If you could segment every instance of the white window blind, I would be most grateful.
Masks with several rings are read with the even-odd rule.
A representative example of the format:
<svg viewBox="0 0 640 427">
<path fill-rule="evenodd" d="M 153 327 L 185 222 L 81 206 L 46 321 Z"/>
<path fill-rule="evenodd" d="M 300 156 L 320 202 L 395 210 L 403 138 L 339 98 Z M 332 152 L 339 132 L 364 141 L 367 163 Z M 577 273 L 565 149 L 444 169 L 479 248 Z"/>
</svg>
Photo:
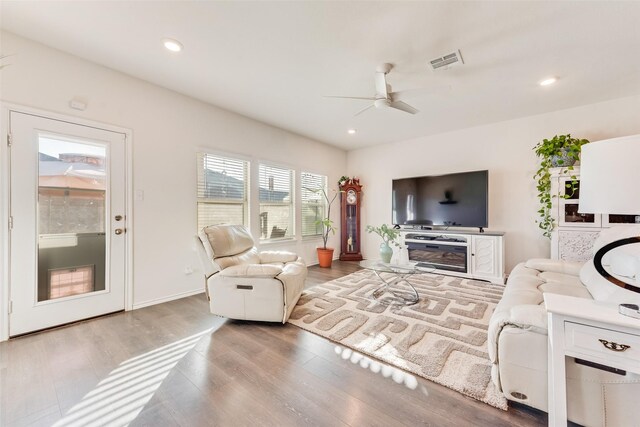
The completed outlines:
<svg viewBox="0 0 640 427">
<path fill-rule="evenodd" d="M 197 201 L 198 229 L 211 225 L 224 223 L 248 225 L 248 192 L 249 162 L 243 160 L 230 158 L 204 153 L 197 153 L 197 168 Z"/>
<path fill-rule="evenodd" d="M 301 204 L 302 236 L 314 236 L 322 234 L 322 225 L 316 225 L 314 221 L 321 220 L 325 217 L 327 208 L 325 198 L 320 190 L 327 191 L 327 176 L 303 172 L 301 174 Z"/>
<path fill-rule="evenodd" d="M 294 201 L 293 194 L 294 170 L 261 164 L 259 166 L 259 207 L 261 239 L 267 239 L 286 238 L 294 236 Z"/>
</svg>

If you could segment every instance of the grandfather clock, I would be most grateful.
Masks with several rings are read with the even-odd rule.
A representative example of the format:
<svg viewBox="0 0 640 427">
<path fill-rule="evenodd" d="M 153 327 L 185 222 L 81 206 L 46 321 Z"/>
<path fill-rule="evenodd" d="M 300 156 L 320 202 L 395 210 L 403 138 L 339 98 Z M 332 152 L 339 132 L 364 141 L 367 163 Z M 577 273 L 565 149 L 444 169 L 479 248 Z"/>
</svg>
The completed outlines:
<svg viewBox="0 0 640 427">
<path fill-rule="evenodd" d="M 341 253 L 339 259 L 349 261 L 359 261 L 363 259 L 360 247 L 361 229 L 360 225 L 361 195 L 361 186 L 358 179 L 354 178 L 347 181 L 340 186 L 341 196 Z"/>
</svg>

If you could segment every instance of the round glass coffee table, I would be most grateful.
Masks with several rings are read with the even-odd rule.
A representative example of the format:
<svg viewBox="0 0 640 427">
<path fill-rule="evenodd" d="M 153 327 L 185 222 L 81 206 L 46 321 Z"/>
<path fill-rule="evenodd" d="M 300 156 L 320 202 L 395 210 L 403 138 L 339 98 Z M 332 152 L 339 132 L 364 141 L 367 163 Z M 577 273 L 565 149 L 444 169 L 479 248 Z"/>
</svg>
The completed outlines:
<svg viewBox="0 0 640 427">
<path fill-rule="evenodd" d="M 385 263 L 379 260 L 363 260 L 359 264 L 362 268 L 373 271 L 382 284 L 372 292 L 371 297 L 376 301 L 385 304 L 413 305 L 419 301 L 419 296 L 417 291 L 413 285 L 408 281 L 408 277 L 415 274 L 429 273 L 436 270 L 432 268 L 419 267 L 414 263 L 400 265 Z"/>
</svg>

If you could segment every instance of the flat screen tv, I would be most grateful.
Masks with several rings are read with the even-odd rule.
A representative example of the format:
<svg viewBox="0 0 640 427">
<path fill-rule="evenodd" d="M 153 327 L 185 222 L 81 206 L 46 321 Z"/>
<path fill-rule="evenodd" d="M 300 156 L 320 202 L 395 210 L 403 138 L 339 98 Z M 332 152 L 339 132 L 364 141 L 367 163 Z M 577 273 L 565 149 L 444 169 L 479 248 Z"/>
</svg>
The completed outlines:
<svg viewBox="0 0 640 427">
<path fill-rule="evenodd" d="M 392 180 L 392 223 L 398 225 L 443 226 L 472 227 L 484 228 L 488 226 L 488 170 L 433 176 L 425 176 Z"/>
</svg>

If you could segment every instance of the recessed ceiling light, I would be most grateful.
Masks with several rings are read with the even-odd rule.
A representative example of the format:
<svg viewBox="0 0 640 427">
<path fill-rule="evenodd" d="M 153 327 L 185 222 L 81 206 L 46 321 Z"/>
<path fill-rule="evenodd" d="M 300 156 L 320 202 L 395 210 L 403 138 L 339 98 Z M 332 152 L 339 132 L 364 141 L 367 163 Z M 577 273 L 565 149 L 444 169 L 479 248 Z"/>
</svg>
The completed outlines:
<svg viewBox="0 0 640 427">
<path fill-rule="evenodd" d="M 551 78 L 547 78 L 539 82 L 539 85 L 542 86 L 548 86 L 553 84 L 558 80 L 554 77 L 549 77 Z"/>
<path fill-rule="evenodd" d="M 357 132 L 356 129 L 349 129 L 347 132 L 347 133 L 352 135 L 356 133 Z"/>
<path fill-rule="evenodd" d="M 166 39 L 163 39 L 163 43 L 164 47 L 170 51 L 175 52 L 179 52 L 182 50 L 183 46 L 181 43 L 176 40 L 168 38 L 164 38 Z"/>
</svg>

